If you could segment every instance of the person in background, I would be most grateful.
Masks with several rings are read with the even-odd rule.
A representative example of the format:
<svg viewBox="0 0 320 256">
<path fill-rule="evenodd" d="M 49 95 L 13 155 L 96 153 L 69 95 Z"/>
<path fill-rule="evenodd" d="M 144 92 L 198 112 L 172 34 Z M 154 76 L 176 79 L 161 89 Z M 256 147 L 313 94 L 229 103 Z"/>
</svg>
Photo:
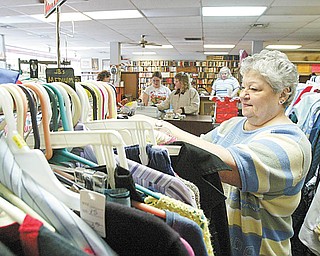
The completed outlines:
<svg viewBox="0 0 320 256">
<path fill-rule="evenodd" d="M 174 80 L 175 87 L 167 99 L 158 105 L 158 109 L 162 111 L 168 109 L 173 108 L 173 112 L 177 114 L 188 114 L 197 115 L 199 111 L 200 105 L 200 97 L 196 89 L 191 86 L 190 79 L 188 73 L 180 72 L 175 75 Z"/>
<path fill-rule="evenodd" d="M 109 71 L 105 70 L 104 70 L 100 72 L 99 72 L 97 76 L 97 81 L 110 82 L 110 77 L 111 75 Z"/>
<path fill-rule="evenodd" d="M 97 76 L 97 81 L 100 81 L 108 83 L 114 91 L 115 93 L 115 95 L 117 95 L 117 91 L 115 86 L 111 83 L 110 82 L 111 75 L 109 71 L 105 70 L 104 70 L 100 72 L 99 72 Z"/>
<path fill-rule="evenodd" d="M 230 69 L 227 67 L 222 67 L 219 72 L 218 77 L 213 83 L 212 86 L 211 96 L 226 97 L 233 97 L 237 96 L 238 90 L 239 92 L 240 86 L 238 80 L 232 76 Z"/>
<path fill-rule="evenodd" d="M 161 72 L 157 71 L 152 74 L 151 80 L 152 84 L 146 88 L 143 92 L 142 99 L 143 104 L 146 106 L 152 106 L 160 104 L 163 101 L 168 97 L 171 92 L 171 90 L 167 87 L 161 84 L 162 79 L 162 75 Z"/>
<path fill-rule="evenodd" d="M 227 201 L 227 211 L 232 255 L 291 255 L 290 239 L 293 235 L 292 220 L 291 216 L 299 204 L 303 184 L 311 163 L 311 146 L 309 140 L 297 125 L 293 123 L 285 114 L 285 109 L 293 100 L 298 82 L 298 73 L 294 64 L 290 62 L 286 55 L 278 51 L 261 50 L 262 51 L 246 58 L 241 63 L 240 72 L 243 78 L 240 96 L 243 117 L 234 117 L 222 123 L 218 127 L 206 134 L 199 137 L 193 135 L 180 129 L 169 122 L 149 119 L 157 127 L 161 127 L 171 132 L 179 141 L 183 141 L 205 150 L 217 156 L 231 167 L 232 171 L 223 170 L 219 172 L 221 181 L 231 185 Z"/>
</svg>

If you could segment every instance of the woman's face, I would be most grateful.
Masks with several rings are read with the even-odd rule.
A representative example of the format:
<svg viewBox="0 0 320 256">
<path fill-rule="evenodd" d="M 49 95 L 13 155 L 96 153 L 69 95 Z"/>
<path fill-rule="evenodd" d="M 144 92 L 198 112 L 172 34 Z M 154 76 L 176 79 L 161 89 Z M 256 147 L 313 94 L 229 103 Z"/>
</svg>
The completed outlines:
<svg viewBox="0 0 320 256">
<path fill-rule="evenodd" d="M 223 80 L 227 79 L 228 73 L 226 72 L 222 72 L 221 74 L 220 72 L 220 76 L 222 80 Z"/>
<path fill-rule="evenodd" d="M 174 79 L 175 90 L 183 88 L 182 87 L 182 82 L 178 79 Z"/>
<path fill-rule="evenodd" d="M 283 114 L 284 110 L 283 106 L 279 102 L 281 93 L 275 93 L 265 79 L 257 72 L 252 70 L 243 75 L 243 79 L 242 88 L 240 94 L 240 98 L 242 105 L 242 112 L 243 116 L 247 117 L 249 124 L 256 126 L 263 126 L 263 125 L 277 116 Z"/>
<path fill-rule="evenodd" d="M 153 77 L 152 80 L 152 84 L 155 88 L 159 88 L 161 84 L 161 79 L 157 77 Z"/>
<path fill-rule="evenodd" d="M 106 77 L 106 75 L 103 80 L 103 82 L 110 82 L 110 77 Z"/>
</svg>

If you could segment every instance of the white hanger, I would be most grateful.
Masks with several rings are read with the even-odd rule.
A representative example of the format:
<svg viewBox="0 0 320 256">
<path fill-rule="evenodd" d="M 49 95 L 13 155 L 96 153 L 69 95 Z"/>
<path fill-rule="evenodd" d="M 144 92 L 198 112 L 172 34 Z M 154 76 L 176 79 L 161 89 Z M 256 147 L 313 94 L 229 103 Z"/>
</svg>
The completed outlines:
<svg viewBox="0 0 320 256">
<path fill-rule="evenodd" d="M 20 224 L 22 224 L 26 216 L 26 212 L 25 214 L 22 210 L 15 206 L 10 203 L 0 196 L 0 211 L 1 209 L 5 212 L 15 221 Z"/>
<path fill-rule="evenodd" d="M 19 166 L 23 166 L 23 170 L 25 171 L 36 181 L 43 187 L 55 195 L 69 207 L 75 210 L 80 210 L 79 194 L 73 192 L 69 190 L 60 183 L 55 176 L 52 171 L 44 155 L 40 150 L 34 149 L 30 149 L 27 145 L 23 139 L 16 130 L 16 126 L 13 114 L 13 103 L 10 95 L 5 89 L 0 87 L 1 104 L 4 112 L 6 121 L 8 126 L 8 133 L 6 137 L 7 142 L 10 149 L 14 155 L 17 162 Z M 43 137 L 41 141 L 44 141 Z"/>
<path fill-rule="evenodd" d="M 142 119 L 136 119 L 132 120 L 128 119 L 109 119 L 107 120 L 97 120 L 85 122 L 85 126 L 91 130 L 115 130 L 119 132 L 123 138 L 126 145 L 130 145 L 139 144 L 140 158 L 141 162 L 144 166 L 148 164 L 148 157 L 146 149 L 147 144 L 156 145 L 156 142 L 153 128 L 151 123 Z"/>
<path fill-rule="evenodd" d="M 91 113 L 91 108 L 90 104 L 89 99 L 85 90 L 77 81 L 75 84 L 76 93 L 78 94 L 81 104 L 81 109 L 80 122 L 85 122 L 89 120 L 89 113 Z"/>
<path fill-rule="evenodd" d="M 21 90 L 13 84 L 1 84 L 1 86 L 7 90 L 12 96 L 14 100 L 17 111 L 16 110 L 17 116 L 17 130 L 22 137 L 24 133 L 24 114 L 25 112 L 24 107 L 24 102 L 21 95 L 18 90 Z"/>
<path fill-rule="evenodd" d="M 70 105 L 69 106 L 71 110 L 72 116 L 72 127 L 74 127 L 78 122 L 80 118 L 81 112 L 81 103 L 78 95 L 75 90 L 71 88 L 71 86 L 61 82 L 54 82 L 53 85 L 57 85 L 60 89 L 62 87 L 67 93 L 70 96 L 72 104 Z"/>
<path fill-rule="evenodd" d="M 55 149 L 73 147 L 82 147 L 88 145 L 92 145 L 99 165 L 106 165 L 107 169 L 108 177 L 108 182 L 113 189 L 115 186 L 114 175 L 114 171 L 116 167 L 115 155 L 113 149 L 116 148 L 119 158 L 120 166 L 128 170 L 128 166 L 124 148 L 125 144 L 120 134 L 116 131 L 111 130 L 105 131 L 97 130 L 99 131 L 72 131 L 54 132 L 50 132 L 50 139 L 52 148 Z M 43 135 L 40 135 L 40 148 L 45 148 L 45 144 L 43 141 Z M 27 143 L 32 143 L 32 139 L 31 137 L 27 139 Z"/>
</svg>

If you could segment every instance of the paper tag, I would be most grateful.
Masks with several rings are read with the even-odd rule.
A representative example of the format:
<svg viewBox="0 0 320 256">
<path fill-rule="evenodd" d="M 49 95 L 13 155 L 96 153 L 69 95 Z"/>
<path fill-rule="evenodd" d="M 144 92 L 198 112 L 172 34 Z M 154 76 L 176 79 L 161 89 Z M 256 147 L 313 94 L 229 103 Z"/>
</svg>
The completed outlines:
<svg viewBox="0 0 320 256">
<path fill-rule="evenodd" d="M 105 202 L 106 200 L 105 195 L 93 191 L 85 190 L 81 190 L 80 193 L 80 215 L 83 220 L 98 233 L 101 237 L 105 238 L 106 237 L 105 210 Z"/>
<path fill-rule="evenodd" d="M 25 146 L 27 146 L 26 142 L 24 141 L 22 137 L 18 134 L 17 134 L 13 136 L 12 139 L 15 144 L 16 144 L 19 149 L 20 149 Z"/>
</svg>

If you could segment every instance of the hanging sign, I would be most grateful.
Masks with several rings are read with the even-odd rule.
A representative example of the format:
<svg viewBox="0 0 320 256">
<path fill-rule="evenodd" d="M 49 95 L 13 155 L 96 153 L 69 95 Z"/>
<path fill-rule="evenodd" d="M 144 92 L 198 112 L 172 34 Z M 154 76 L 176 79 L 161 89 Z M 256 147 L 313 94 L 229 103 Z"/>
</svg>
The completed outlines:
<svg viewBox="0 0 320 256">
<path fill-rule="evenodd" d="M 47 18 L 55 11 L 56 7 L 61 5 L 67 0 L 44 0 L 44 12 L 45 18 Z"/>
<path fill-rule="evenodd" d="M 75 82 L 74 69 L 72 68 L 47 68 L 46 71 L 46 79 L 47 83 L 57 82 L 61 82 L 70 85 L 74 90 L 75 88 Z"/>
</svg>

